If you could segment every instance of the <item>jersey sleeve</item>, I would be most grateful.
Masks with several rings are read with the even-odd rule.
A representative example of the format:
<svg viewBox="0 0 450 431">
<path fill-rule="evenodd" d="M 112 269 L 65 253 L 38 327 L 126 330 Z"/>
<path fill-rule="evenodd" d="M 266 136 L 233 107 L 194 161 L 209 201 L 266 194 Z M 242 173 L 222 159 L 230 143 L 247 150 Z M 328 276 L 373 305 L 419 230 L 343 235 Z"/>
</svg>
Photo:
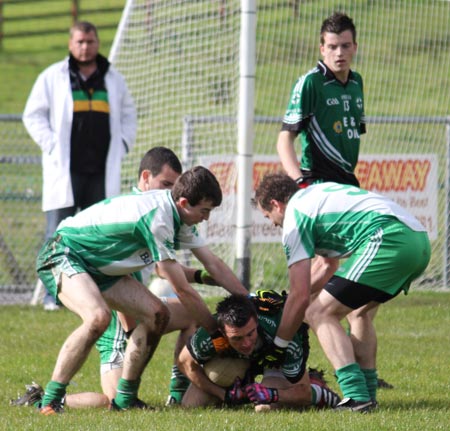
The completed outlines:
<svg viewBox="0 0 450 431">
<path fill-rule="evenodd" d="M 294 132 L 298 134 L 305 128 L 311 113 L 314 107 L 314 90 L 312 85 L 312 81 L 307 74 L 298 79 L 291 92 L 290 99 L 283 119 L 282 130 Z"/>
<path fill-rule="evenodd" d="M 291 206 L 290 210 L 286 211 L 283 229 L 282 242 L 285 254 L 287 259 L 288 267 L 299 261 L 311 258 L 315 256 L 314 247 L 314 232 L 312 219 L 301 213 L 295 210 Z"/>
<path fill-rule="evenodd" d="M 216 354 L 212 340 L 212 339 L 208 332 L 204 328 L 200 327 L 192 336 L 187 344 L 187 348 L 192 356 L 198 363 L 203 364 L 214 357 Z"/>
</svg>

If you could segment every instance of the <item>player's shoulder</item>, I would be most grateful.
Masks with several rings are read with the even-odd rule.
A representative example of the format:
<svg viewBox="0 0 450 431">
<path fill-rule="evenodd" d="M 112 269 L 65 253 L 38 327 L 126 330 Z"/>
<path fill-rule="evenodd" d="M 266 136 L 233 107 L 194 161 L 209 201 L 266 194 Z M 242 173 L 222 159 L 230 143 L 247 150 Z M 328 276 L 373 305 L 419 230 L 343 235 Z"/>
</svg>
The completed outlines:
<svg viewBox="0 0 450 431">
<path fill-rule="evenodd" d="M 310 85 L 323 81 L 323 75 L 317 65 L 302 75 L 298 77 L 294 87 L 295 87 L 296 90 L 300 90 L 304 87 Z"/>
<path fill-rule="evenodd" d="M 351 70 L 350 81 L 351 81 L 361 86 L 363 85 L 363 79 L 361 74 L 353 70 Z"/>
</svg>

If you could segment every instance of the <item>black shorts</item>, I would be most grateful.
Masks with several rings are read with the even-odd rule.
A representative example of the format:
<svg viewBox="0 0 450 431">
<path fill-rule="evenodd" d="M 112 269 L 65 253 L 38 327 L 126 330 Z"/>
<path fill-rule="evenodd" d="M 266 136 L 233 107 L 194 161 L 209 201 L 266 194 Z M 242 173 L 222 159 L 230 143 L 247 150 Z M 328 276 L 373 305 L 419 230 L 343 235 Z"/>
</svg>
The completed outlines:
<svg viewBox="0 0 450 431">
<path fill-rule="evenodd" d="M 381 303 L 387 302 L 397 295 L 391 295 L 387 293 L 366 285 L 348 280 L 338 276 L 332 276 L 323 289 L 328 292 L 337 300 L 343 304 L 353 309 L 356 309 L 373 301 Z"/>
</svg>

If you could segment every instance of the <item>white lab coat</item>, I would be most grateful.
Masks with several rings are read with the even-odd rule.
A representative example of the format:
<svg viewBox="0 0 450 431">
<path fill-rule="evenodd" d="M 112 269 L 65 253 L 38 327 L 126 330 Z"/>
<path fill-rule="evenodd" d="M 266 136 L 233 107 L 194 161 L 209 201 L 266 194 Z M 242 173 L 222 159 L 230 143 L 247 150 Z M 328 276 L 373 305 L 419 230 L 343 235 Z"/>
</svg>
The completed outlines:
<svg viewBox="0 0 450 431">
<path fill-rule="evenodd" d="M 73 206 L 74 202 L 70 173 L 70 143 L 73 115 L 73 100 L 70 82 L 68 58 L 50 66 L 39 75 L 28 98 L 23 115 L 23 123 L 34 141 L 39 145 L 42 151 L 43 187 L 42 210 L 46 211 Z M 124 78 L 111 64 L 105 77 L 105 83 L 108 93 L 110 112 L 110 131 L 111 139 L 106 164 L 106 175 L 105 184 L 106 198 L 120 193 L 121 179 L 121 163 L 123 158 L 135 143 L 137 123 L 135 107 Z"/>
</svg>

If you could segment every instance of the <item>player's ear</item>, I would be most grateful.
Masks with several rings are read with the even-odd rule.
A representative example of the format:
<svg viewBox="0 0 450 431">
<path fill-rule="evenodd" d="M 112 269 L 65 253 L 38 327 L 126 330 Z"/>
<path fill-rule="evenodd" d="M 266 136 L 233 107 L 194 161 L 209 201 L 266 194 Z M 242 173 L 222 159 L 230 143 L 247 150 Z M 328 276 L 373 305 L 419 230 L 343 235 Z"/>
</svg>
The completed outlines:
<svg viewBox="0 0 450 431">
<path fill-rule="evenodd" d="M 180 197 L 177 202 L 182 208 L 186 208 L 189 204 L 188 199 L 184 197 Z"/>
</svg>

